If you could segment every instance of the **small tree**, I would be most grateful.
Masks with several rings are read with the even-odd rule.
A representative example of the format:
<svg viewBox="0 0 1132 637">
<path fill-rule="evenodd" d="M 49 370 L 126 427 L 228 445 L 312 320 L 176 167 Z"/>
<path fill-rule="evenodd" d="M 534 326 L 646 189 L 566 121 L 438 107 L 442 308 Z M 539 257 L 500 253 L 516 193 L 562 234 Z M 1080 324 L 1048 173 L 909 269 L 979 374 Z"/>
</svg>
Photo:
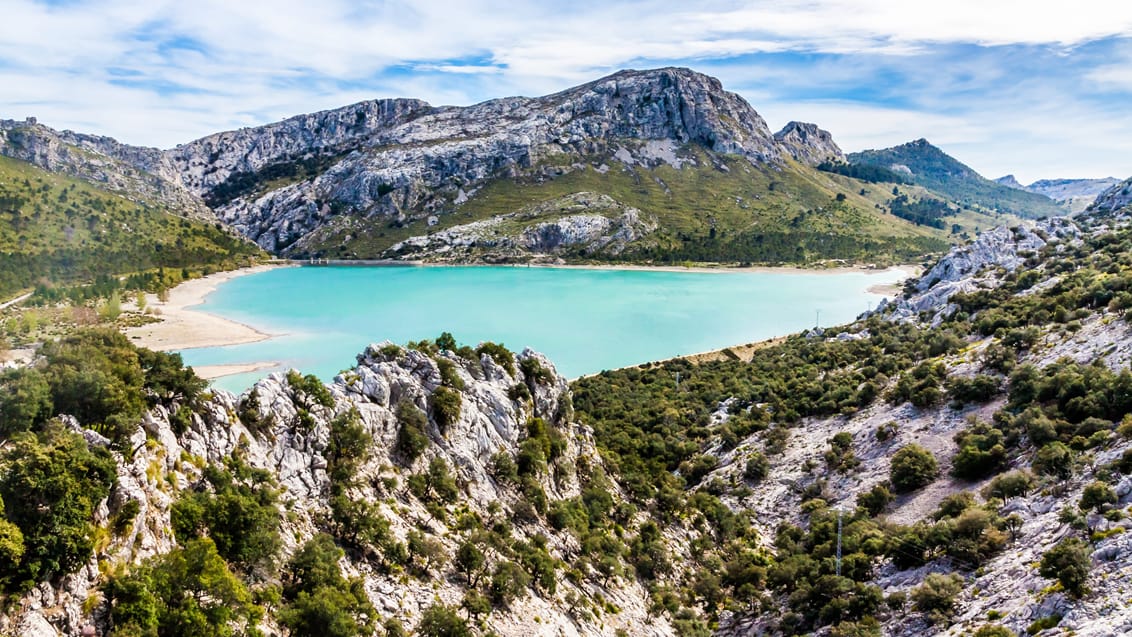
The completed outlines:
<svg viewBox="0 0 1132 637">
<path fill-rule="evenodd" d="M 1098 513 L 1102 513 L 1118 501 L 1115 491 L 1108 485 L 1103 482 L 1095 481 L 1085 487 L 1078 505 L 1082 511 L 1094 510 Z"/>
<path fill-rule="evenodd" d="M 995 477 L 983 492 L 984 497 L 1002 499 L 1004 506 L 1009 498 L 1023 495 L 1033 487 L 1034 480 L 1032 475 L 1024 471 L 1012 471 Z"/>
<path fill-rule="evenodd" d="M 890 469 L 890 480 L 897 493 L 906 493 L 919 488 L 933 481 L 939 474 L 938 465 L 934 457 L 929 451 L 918 445 L 912 444 L 904 447 L 897 451 L 893 457 Z"/>
<path fill-rule="evenodd" d="M 1080 597 L 1087 593 L 1086 583 L 1091 565 L 1090 550 L 1088 544 L 1078 538 L 1067 538 L 1043 555 L 1039 568 L 1040 575 L 1050 579 L 1057 579 L 1066 591 L 1075 597 Z"/>
<path fill-rule="evenodd" d="M 937 573 L 931 573 L 926 576 L 922 584 L 911 592 L 911 597 L 916 609 L 928 615 L 929 620 L 935 623 L 947 620 L 955 610 L 955 598 L 961 592 L 963 585 L 963 578 L 955 573 L 945 575 Z"/>
<path fill-rule="evenodd" d="M 769 462 L 764 454 L 755 450 L 746 462 L 744 473 L 744 478 L 751 482 L 759 482 L 766 478 L 770 470 Z"/>
<path fill-rule="evenodd" d="M 460 617 L 454 609 L 437 603 L 425 610 L 416 629 L 416 634 L 422 637 L 471 637 L 472 633 L 464 619 Z"/>
</svg>

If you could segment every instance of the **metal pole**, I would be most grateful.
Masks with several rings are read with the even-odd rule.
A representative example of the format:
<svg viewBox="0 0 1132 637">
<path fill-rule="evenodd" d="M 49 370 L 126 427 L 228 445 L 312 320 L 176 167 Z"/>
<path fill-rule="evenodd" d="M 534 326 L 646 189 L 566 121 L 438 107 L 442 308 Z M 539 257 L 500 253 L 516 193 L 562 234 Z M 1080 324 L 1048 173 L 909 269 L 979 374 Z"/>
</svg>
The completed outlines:
<svg viewBox="0 0 1132 637">
<path fill-rule="evenodd" d="M 838 516 L 836 556 L 836 575 L 841 576 L 842 541 L 842 509 L 838 505 L 837 510 Z"/>
</svg>

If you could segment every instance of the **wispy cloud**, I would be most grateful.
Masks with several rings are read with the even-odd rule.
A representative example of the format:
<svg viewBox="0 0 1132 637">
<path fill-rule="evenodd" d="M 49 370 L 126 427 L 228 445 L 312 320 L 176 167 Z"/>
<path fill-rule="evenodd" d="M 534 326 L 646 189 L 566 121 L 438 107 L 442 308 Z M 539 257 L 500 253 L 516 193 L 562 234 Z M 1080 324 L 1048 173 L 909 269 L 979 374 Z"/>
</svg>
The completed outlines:
<svg viewBox="0 0 1132 637">
<path fill-rule="evenodd" d="M 492 0 L 387 0 L 261 0 L 184 2 L 125 0 L 76 0 L 64 3 L 8 0 L 0 26 L 0 114 L 9 118 L 36 115 L 51 125 L 112 135 L 128 142 L 169 146 L 222 129 L 268 122 L 290 115 L 377 97 L 414 96 L 436 103 L 467 103 L 504 95 L 549 93 L 621 68 L 680 64 L 717 74 L 727 87 L 744 95 L 776 126 L 790 119 L 810 119 L 831 130 L 842 145 L 851 149 L 929 137 L 986 173 L 1015 172 L 1025 179 L 1069 174 L 1132 173 L 1132 123 L 1123 113 L 1132 85 L 1126 62 L 1132 57 L 1132 4 L 1099 0 L 1062 3 L 1004 0 L 895 1 L 887 0 L 769 0 L 765 1 L 581 0 L 569 4 Z"/>
</svg>

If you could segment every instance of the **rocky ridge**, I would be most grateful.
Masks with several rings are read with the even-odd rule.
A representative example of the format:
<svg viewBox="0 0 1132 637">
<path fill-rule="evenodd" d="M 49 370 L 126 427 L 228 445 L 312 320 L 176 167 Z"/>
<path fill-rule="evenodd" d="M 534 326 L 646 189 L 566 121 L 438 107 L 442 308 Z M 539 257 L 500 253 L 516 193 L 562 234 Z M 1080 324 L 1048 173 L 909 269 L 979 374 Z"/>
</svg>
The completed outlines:
<svg viewBox="0 0 1132 637">
<path fill-rule="evenodd" d="M 1132 203 L 1132 178 L 1129 178 L 1108 188 L 1097 196 L 1095 200 L 1088 208 L 1089 212 L 1102 213 L 1110 213 L 1118 211 L 1124 208 Z"/>
<path fill-rule="evenodd" d="M 640 240 L 658 228 L 655 219 L 646 218 L 639 210 L 622 205 L 606 195 L 582 192 L 528 207 L 520 211 L 480 221 L 455 226 L 423 236 L 410 238 L 391 247 L 388 252 L 404 258 L 422 258 L 437 262 L 451 261 L 466 262 L 481 258 L 522 260 L 556 258 L 566 252 L 583 256 L 596 254 L 615 255 L 620 253 L 630 244 Z"/>
<path fill-rule="evenodd" d="M 601 468 L 590 431 L 573 421 L 567 384 L 544 357 L 527 349 L 507 362 L 513 371 L 486 353 L 472 361 L 444 351 L 433 356 L 387 343 L 369 346 L 358 358 L 357 366 L 337 376 L 329 386 L 333 406 L 311 408 L 284 374 L 269 375 L 242 397 L 215 390 L 195 411 L 187 430 L 175 434 L 169 409 L 159 406 L 149 412 L 129 442 L 135 451 L 130 458 L 115 451 L 119 480 L 96 514 L 96 524 L 103 526 L 130 501 L 140 504 L 125 534 L 113 537 L 80 571 L 64 577 L 58 586 L 42 584 L 24 597 L 13 614 L 0 618 L 0 632 L 36 637 L 79 635 L 86 626 L 104 627 L 108 610 L 97 591 L 106 565 L 118 568 L 170 550 L 177 544 L 171 530 L 170 507 L 179 494 L 199 482 L 201 466 L 220 464 L 235 453 L 252 467 L 268 470 L 278 483 L 281 504 L 287 508 L 282 530 L 284 559 L 313 535 L 329 514 L 330 478 L 327 471 L 332 420 L 353 411 L 364 429 L 373 455 L 358 471 L 359 485 L 350 496 L 379 504 L 397 541 L 414 529 L 441 543 L 444 555 L 455 555 L 459 537 L 402 488 L 383 487 L 441 457 L 452 470 L 461 488 L 460 506 L 488 519 L 513 519 L 518 537 L 547 536 L 551 555 L 566 557 L 579 549 L 569 536 L 512 516 L 524 498 L 494 477 L 490 462 L 497 453 L 515 454 L 527 434 L 527 420 L 542 417 L 564 435 L 565 447 L 552 473 L 538 481 L 551 501 L 578 495 L 589 473 Z M 577 595 L 582 599 L 600 598 L 620 610 L 602 617 L 576 611 L 587 602 L 564 606 L 555 595 L 531 591 L 507 610 L 494 612 L 487 624 L 499 635 L 604 635 L 621 626 L 634 634 L 664 636 L 674 634 L 665 622 L 647 618 L 647 594 L 636 582 L 622 581 L 605 584 L 558 582 L 558 596 Z M 353 556 L 342 563 L 347 574 L 362 579 L 368 596 L 380 614 L 413 626 L 423 610 L 435 603 L 460 604 L 462 589 L 446 577 L 422 581 L 382 571 Z M 442 430 L 431 416 L 426 430 L 430 443 L 424 455 L 408 465 L 397 453 L 398 405 L 408 404 L 429 414 L 433 396 L 443 383 L 438 361 L 451 363 L 462 385 L 460 415 Z M 254 427 L 237 416 L 253 393 L 258 401 Z M 81 431 L 91 445 L 107 446 L 110 442 L 90 430 Z M 529 398 L 512 398 L 516 384 L 528 388 Z M 269 618 L 263 628 L 267 634 L 280 634 Z M 522 369 L 538 370 L 537 376 L 525 375 Z"/>
<path fill-rule="evenodd" d="M 39 123 L 32 117 L 24 121 L 0 120 L 0 154 L 28 162 L 45 170 L 59 173 L 85 180 L 129 199 L 164 206 L 169 212 L 204 220 L 215 220 L 215 216 L 200 198 L 182 186 L 178 172 L 161 150 L 123 144 L 111 138 L 77 133 L 70 131 L 56 131 Z"/>
<path fill-rule="evenodd" d="M 815 166 L 825 161 L 840 162 L 845 161 L 845 155 L 834 141 L 830 133 L 820 128 L 816 124 L 791 121 L 774 136 L 776 141 L 783 146 L 794 159 L 802 163 Z"/>
</svg>

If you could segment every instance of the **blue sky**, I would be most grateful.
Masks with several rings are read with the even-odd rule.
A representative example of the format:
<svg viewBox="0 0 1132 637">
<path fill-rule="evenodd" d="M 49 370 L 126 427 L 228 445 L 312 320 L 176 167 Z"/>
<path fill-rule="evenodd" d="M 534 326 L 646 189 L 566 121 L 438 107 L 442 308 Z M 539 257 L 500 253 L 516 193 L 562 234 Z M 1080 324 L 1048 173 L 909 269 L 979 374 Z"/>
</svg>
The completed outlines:
<svg viewBox="0 0 1132 637">
<path fill-rule="evenodd" d="M 167 147 L 217 131 L 265 123 L 293 115 L 379 97 L 418 97 L 435 104 L 465 104 L 508 95 L 541 95 L 582 83 L 621 69 L 681 65 L 720 77 L 725 87 L 746 97 L 775 130 L 792 119 L 817 122 L 847 151 L 883 147 L 925 137 L 990 178 L 1013 172 L 1024 184 L 1040 178 L 1132 176 L 1132 3 L 1121 0 L 947 0 L 851 0 L 699 1 L 675 0 L 539 2 L 484 0 L 448 1 L 320 0 L 197 0 L 190 2 L 119 0 L 4 0 L 0 34 L 0 118 L 35 116 L 52 127 L 109 135 L 128 143 Z"/>
</svg>

